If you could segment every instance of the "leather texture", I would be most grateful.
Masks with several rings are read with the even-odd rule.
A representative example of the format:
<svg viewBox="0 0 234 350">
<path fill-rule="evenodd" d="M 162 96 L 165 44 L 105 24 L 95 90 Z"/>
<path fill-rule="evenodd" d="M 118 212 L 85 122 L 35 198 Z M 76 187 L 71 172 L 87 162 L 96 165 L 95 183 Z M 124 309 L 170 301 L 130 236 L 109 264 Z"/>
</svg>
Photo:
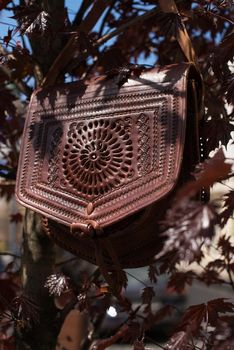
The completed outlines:
<svg viewBox="0 0 234 350">
<path fill-rule="evenodd" d="M 141 76 L 132 76 L 120 88 L 116 76 L 95 78 L 88 82 L 82 81 L 38 90 L 33 94 L 27 115 L 18 170 L 16 195 L 19 202 L 44 216 L 44 225 L 47 232 L 58 244 L 93 263 L 113 265 L 114 255 L 121 267 L 133 267 L 147 265 L 163 244 L 158 234 L 161 230 L 159 222 L 162 220 L 175 187 L 188 179 L 195 164 L 199 161 L 198 132 L 198 120 L 201 108 L 202 92 L 202 84 L 200 76 L 192 64 L 184 63 L 142 71 Z"/>
</svg>

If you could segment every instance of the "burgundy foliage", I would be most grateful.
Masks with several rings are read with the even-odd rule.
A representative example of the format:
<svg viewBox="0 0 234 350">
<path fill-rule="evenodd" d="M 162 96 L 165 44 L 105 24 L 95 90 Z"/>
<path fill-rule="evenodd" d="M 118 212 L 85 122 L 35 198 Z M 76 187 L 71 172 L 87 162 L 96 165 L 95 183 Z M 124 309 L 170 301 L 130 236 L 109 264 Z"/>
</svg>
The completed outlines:
<svg viewBox="0 0 234 350">
<path fill-rule="evenodd" d="M 179 13 L 168 13 L 160 10 L 159 1 L 151 0 L 121 0 L 106 1 L 103 8 L 103 0 L 81 1 L 73 20 L 68 18 L 68 10 L 63 0 L 58 0 L 54 9 L 52 0 L 22 0 L 18 6 L 12 0 L 0 0 L 0 16 L 3 10 L 7 17 L 15 20 L 16 28 L 9 25 L 0 41 L 0 195 L 9 201 L 13 197 L 25 113 L 32 91 L 44 82 L 86 79 L 102 73 L 118 74 L 118 85 L 124 84 L 133 71 L 140 74 L 142 66 L 137 64 L 164 65 L 184 61 L 184 56 L 175 38 L 185 25 L 197 56 L 198 66 L 203 76 L 205 89 L 204 114 L 200 127 L 204 160 L 194 171 L 195 180 L 186 184 L 178 191 L 165 216 L 163 239 L 165 243 L 162 250 L 148 268 L 148 282 L 142 281 L 143 289 L 137 306 L 126 296 L 127 282 L 127 272 L 121 271 L 121 293 L 111 293 L 115 290 L 107 285 L 99 270 L 91 268 L 75 277 L 65 269 L 67 262 L 57 265 L 55 273 L 45 281 L 45 287 L 57 306 L 57 321 L 62 323 L 70 310 L 77 309 L 89 315 L 90 333 L 83 342 L 82 349 L 102 350 L 120 341 L 130 342 L 134 350 L 146 350 L 147 331 L 167 320 L 176 319 L 177 324 L 166 344 L 160 347 L 169 350 L 187 350 L 192 349 L 225 350 L 234 348 L 234 305 L 228 300 L 221 298 L 189 307 L 181 316 L 173 305 L 164 305 L 157 310 L 153 307 L 157 294 L 157 287 L 162 274 L 167 278 L 167 293 L 182 295 L 197 280 L 208 286 L 222 284 L 234 289 L 234 245 L 229 235 L 220 235 L 218 242 L 214 242 L 215 230 L 223 228 L 233 215 L 234 205 L 234 189 L 227 187 L 227 192 L 219 201 L 206 203 L 198 199 L 201 191 L 233 177 L 232 159 L 227 160 L 221 148 L 211 159 L 208 153 L 222 145 L 226 147 L 233 131 L 234 79 L 233 67 L 234 61 L 233 0 L 215 0 L 175 1 Z M 22 289 L 17 257 L 13 257 L 13 261 L 0 274 L 0 348 L 4 350 L 17 350 L 16 332 L 26 339 L 29 331 L 40 324 L 40 309 L 33 299 L 25 295 Z M 100 339 L 100 330 L 107 311 L 112 304 L 124 318 L 123 324 L 104 339 Z M 204 262 L 204 248 L 212 249 L 218 254 L 212 261 Z M 11 222 L 18 223 L 24 219 L 20 213 L 14 212 L 9 214 Z M 180 267 L 186 262 L 187 270 Z M 93 3 L 98 7 L 92 12 Z M 174 1 L 164 0 L 168 4 Z M 141 15 L 147 15 L 142 21 Z M 227 109 L 227 102 L 231 108 Z"/>
</svg>

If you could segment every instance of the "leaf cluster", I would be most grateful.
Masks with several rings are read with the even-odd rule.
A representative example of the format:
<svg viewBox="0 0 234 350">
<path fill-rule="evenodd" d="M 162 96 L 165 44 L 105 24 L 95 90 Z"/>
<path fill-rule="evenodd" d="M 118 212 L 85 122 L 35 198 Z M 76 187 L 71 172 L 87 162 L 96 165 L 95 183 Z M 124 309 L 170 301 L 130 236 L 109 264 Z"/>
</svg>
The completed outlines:
<svg viewBox="0 0 234 350">
<path fill-rule="evenodd" d="M 233 176 L 231 163 L 220 149 L 212 159 L 208 159 L 209 152 L 223 145 L 227 146 L 233 131 L 234 80 L 233 67 L 234 45 L 233 20 L 233 1 L 229 0 L 176 0 L 178 13 L 162 12 L 158 1 L 137 0 L 82 1 L 73 18 L 68 15 L 69 10 L 63 0 L 52 1 L 26 0 L 20 1 L 20 6 L 9 0 L 0 0 L 0 10 L 15 21 L 15 27 L 9 25 L 0 41 L 0 196 L 10 200 L 14 194 L 14 188 L 19 156 L 19 149 L 24 121 L 24 116 L 32 91 L 42 85 L 82 79 L 88 79 L 99 74 L 116 74 L 119 87 L 127 80 L 132 70 L 141 73 L 141 64 L 164 65 L 184 61 L 185 57 L 176 39 L 180 30 L 185 26 L 197 56 L 198 66 L 204 79 L 205 93 L 203 121 L 201 126 L 203 158 L 208 158 L 194 172 L 195 179 L 181 188 L 166 214 L 163 224 L 165 228 L 162 238 L 165 242 L 163 249 L 148 268 L 148 281 L 143 283 L 137 307 L 126 295 L 127 273 L 122 271 L 120 293 L 112 293 L 117 289 L 107 285 L 99 270 L 79 274 L 78 281 L 63 271 L 63 264 L 58 266 L 54 274 L 44 282 L 50 296 L 55 299 L 59 329 L 70 310 L 75 308 L 89 315 L 90 333 L 83 343 L 83 349 L 104 349 L 119 341 L 131 342 L 135 350 L 144 350 L 147 330 L 158 325 L 164 320 L 176 318 L 178 326 L 163 349 L 198 349 L 197 340 L 202 344 L 201 349 L 224 350 L 234 346 L 234 326 L 233 303 L 224 299 L 218 299 L 188 308 L 182 317 L 173 305 L 165 305 L 155 311 L 154 304 L 157 293 L 157 284 L 161 274 L 166 275 L 168 293 L 183 294 L 195 280 L 208 285 L 227 285 L 234 289 L 234 246 L 229 236 L 222 234 L 216 244 L 213 240 L 217 227 L 222 229 L 233 215 L 234 203 L 234 189 L 229 189 L 222 201 L 207 203 L 197 200 L 199 193 L 218 183 L 228 180 Z M 2 316 L 1 323 L 0 346 L 6 350 L 15 350 L 13 331 L 17 326 L 23 337 L 30 327 L 37 327 L 39 310 L 34 301 L 21 293 L 19 283 L 20 276 L 9 269 L 0 273 L 0 307 Z M 99 340 L 101 325 L 111 304 L 124 318 L 123 324 L 107 339 Z M 204 260 L 205 249 L 215 249 L 218 255 L 210 262 Z M 11 213 L 11 221 L 19 222 L 23 219 L 19 213 Z M 186 262 L 188 269 L 180 267 Z"/>
</svg>

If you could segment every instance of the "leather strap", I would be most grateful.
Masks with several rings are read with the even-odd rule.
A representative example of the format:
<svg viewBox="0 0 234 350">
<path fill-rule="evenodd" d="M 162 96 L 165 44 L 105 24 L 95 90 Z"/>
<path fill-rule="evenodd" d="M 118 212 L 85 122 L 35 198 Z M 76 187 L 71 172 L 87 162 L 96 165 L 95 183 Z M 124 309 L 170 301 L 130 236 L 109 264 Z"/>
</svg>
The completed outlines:
<svg viewBox="0 0 234 350">
<path fill-rule="evenodd" d="M 122 270 L 117 256 L 115 250 L 112 245 L 111 241 L 107 238 L 97 238 L 97 236 L 94 240 L 95 248 L 95 252 L 96 260 L 102 274 L 106 281 L 112 289 L 113 294 L 118 294 L 120 293 L 122 288 L 121 277 L 121 272 Z M 103 255 L 105 251 L 107 252 L 111 259 L 113 263 L 112 268 L 114 267 L 117 277 L 117 281 L 115 281 L 111 275 L 109 273 L 108 265 L 105 263 Z"/>
<path fill-rule="evenodd" d="M 196 55 L 189 36 L 185 27 L 182 21 L 181 22 L 182 26 L 178 28 L 176 38 L 188 62 L 193 62 L 196 66 L 197 64 Z M 159 0 L 159 5 L 162 11 L 166 13 L 173 13 L 179 15 L 180 15 L 178 9 L 174 0 Z"/>
<path fill-rule="evenodd" d="M 80 234 L 88 234 L 93 240 L 95 248 L 95 252 L 96 260 L 103 276 L 108 284 L 112 288 L 113 292 L 119 294 L 121 291 L 122 286 L 121 281 L 121 266 L 119 260 L 110 240 L 106 237 L 103 236 L 103 231 L 99 224 L 94 220 L 87 220 L 87 224 L 78 223 L 74 223 L 70 226 L 70 230 L 73 231 L 78 230 L 82 230 Z M 106 265 L 103 255 L 105 251 L 108 255 L 113 263 L 112 270 L 114 266 L 117 278 L 116 282 L 109 273 L 109 269 L 107 263 Z"/>
</svg>

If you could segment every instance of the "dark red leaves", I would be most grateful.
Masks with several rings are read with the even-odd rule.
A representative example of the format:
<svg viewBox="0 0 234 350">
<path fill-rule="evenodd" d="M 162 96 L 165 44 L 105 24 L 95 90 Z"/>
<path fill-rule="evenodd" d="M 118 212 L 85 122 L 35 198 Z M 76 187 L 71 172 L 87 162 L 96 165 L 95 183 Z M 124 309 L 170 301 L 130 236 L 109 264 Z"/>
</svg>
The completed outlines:
<svg viewBox="0 0 234 350">
<path fill-rule="evenodd" d="M 35 35 L 45 35 L 48 30 L 49 30 L 50 26 L 50 16 L 48 12 L 44 11 L 42 11 L 40 7 L 36 5 L 33 5 L 29 6 L 20 6 L 16 7 L 15 11 L 15 15 L 12 17 L 17 20 L 20 25 L 19 26 L 19 30 L 20 30 L 22 34 L 26 34 L 30 36 Z"/>
<path fill-rule="evenodd" d="M 224 199 L 223 210 L 220 215 L 220 221 L 221 227 L 224 227 L 228 220 L 233 217 L 234 209 L 234 190 L 231 190 L 229 193 L 224 196 Z"/>
<path fill-rule="evenodd" d="M 151 283 L 156 283 L 157 281 L 157 276 L 158 272 L 156 266 L 154 265 L 150 265 L 148 269 L 148 275 Z"/>
<path fill-rule="evenodd" d="M 220 273 L 218 271 L 211 269 L 208 268 L 200 274 L 198 278 L 199 280 L 208 286 L 212 285 L 213 284 L 221 284 L 226 282 L 222 279 L 221 280 Z"/>
<path fill-rule="evenodd" d="M 156 325 L 161 323 L 163 321 L 169 320 L 171 317 L 175 312 L 175 310 L 173 306 L 171 305 L 167 305 L 155 312 L 152 312 L 152 311 L 147 314 L 146 313 L 146 317 L 144 321 L 144 325 L 145 329 L 149 329 L 156 326 Z"/>
<path fill-rule="evenodd" d="M 8 58 L 6 62 L 7 62 L 7 66 L 11 69 L 12 75 L 13 78 L 18 79 L 22 79 L 32 74 L 33 70 L 33 65 L 32 58 L 28 50 L 23 48 L 19 47 L 13 49 L 11 54 Z"/>
<path fill-rule="evenodd" d="M 152 300 L 152 299 L 155 295 L 154 289 L 151 287 L 147 287 L 145 288 L 144 288 L 141 295 L 143 305 L 144 304 L 151 304 Z"/>
<path fill-rule="evenodd" d="M 234 73 L 233 73 L 228 76 L 227 76 L 225 81 L 223 85 L 225 95 L 228 103 L 234 105 Z"/>
<path fill-rule="evenodd" d="M 193 335 L 197 334 L 200 328 L 203 321 L 207 324 L 214 327 L 217 325 L 219 319 L 222 315 L 226 313 L 230 313 L 234 311 L 234 304 L 231 303 L 222 298 L 212 300 L 205 304 L 201 304 L 189 307 L 186 311 L 182 319 L 181 326 L 180 324 L 179 329 L 185 331 L 189 329 Z"/>
<path fill-rule="evenodd" d="M 217 321 L 222 314 L 229 313 L 233 313 L 234 311 L 234 304 L 230 302 L 226 301 L 228 299 L 220 298 L 219 299 L 215 299 L 208 302 L 206 308 L 207 306 L 207 318 L 210 325 L 215 327 L 217 325 Z"/>
<path fill-rule="evenodd" d="M 188 271 L 184 272 L 176 272 L 172 274 L 170 278 L 167 286 L 170 291 L 174 291 L 178 293 L 182 293 L 185 291 L 186 285 L 192 285 L 193 280 L 194 276 L 195 275 L 193 271 Z"/>
<path fill-rule="evenodd" d="M 213 64 L 214 71 L 217 76 L 222 79 L 225 76 L 221 74 L 223 65 L 227 64 L 228 61 L 233 59 L 234 53 L 234 34 L 232 31 L 231 33 L 226 36 L 225 36 L 223 40 L 215 51 L 215 55 L 214 66 Z"/>
<path fill-rule="evenodd" d="M 177 198 L 178 201 L 182 200 L 185 197 L 194 195 L 197 192 L 202 190 L 202 189 L 211 187 L 215 183 L 224 180 L 228 178 L 230 174 L 232 166 L 231 164 L 226 162 L 226 158 L 222 149 L 219 149 L 213 157 L 205 161 L 198 166 L 195 173 L 196 181 L 189 182 L 183 186 L 181 190 L 179 190 Z"/>
<path fill-rule="evenodd" d="M 225 146 L 227 145 L 231 137 L 231 132 L 234 131 L 234 126 L 230 122 L 229 118 L 226 116 L 222 116 L 220 115 L 206 120 L 203 125 L 202 131 L 203 139 L 205 140 L 205 144 L 208 151 L 209 152 L 219 147 L 220 143 Z M 229 84 L 227 92 L 229 99 L 232 99 L 232 90 L 232 85 L 230 86 Z"/>
<path fill-rule="evenodd" d="M 17 320 L 21 320 L 24 324 L 26 326 L 30 328 L 32 325 L 32 323 L 37 324 L 39 323 L 39 308 L 37 304 L 26 296 L 25 295 L 21 295 L 21 296 L 15 298 L 12 302 L 11 306 L 11 310 Z"/>
<path fill-rule="evenodd" d="M 171 36 L 176 37 L 179 29 L 183 30 L 183 27 L 181 21 L 181 17 L 177 14 L 176 13 L 172 13 L 160 12 L 156 17 L 156 19 L 160 26 L 160 30 L 166 37 Z"/>
<path fill-rule="evenodd" d="M 45 284 L 45 287 L 48 288 L 50 295 L 60 296 L 63 293 L 69 288 L 69 278 L 64 275 L 60 273 L 61 274 L 54 274 L 48 277 Z"/>
<path fill-rule="evenodd" d="M 212 158 L 209 159 L 203 162 L 201 166 L 201 171 L 196 174 L 197 181 L 201 187 L 208 187 L 212 186 L 215 182 L 221 181 L 226 179 L 231 171 L 232 165 L 226 162 L 226 158 L 222 149 L 219 149 Z"/>
<path fill-rule="evenodd" d="M 43 11 L 41 11 L 29 26 L 25 29 L 24 33 L 30 36 L 35 35 L 45 35 L 47 31 L 48 32 L 50 25 L 50 16 L 47 12 Z"/>
<path fill-rule="evenodd" d="M 81 312 L 86 310 L 87 311 L 88 311 L 90 307 L 90 303 L 91 301 L 87 294 L 83 292 L 84 293 L 80 293 L 77 297 L 78 301 L 78 308 L 80 311 Z"/>
<path fill-rule="evenodd" d="M 150 313 L 151 311 L 151 306 L 152 300 L 155 295 L 154 289 L 151 287 L 148 287 L 144 288 L 141 295 L 142 303 L 142 304 L 146 304 L 146 306 L 144 310 L 144 313 Z"/>
<path fill-rule="evenodd" d="M 6 46 L 7 47 L 12 37 L 13 30 L 9 29 L 8 30 L 8 34 L 5 36 L 4 36 L 3 40 Z"/>
<path fill-rule="evenodd" d="M 165 348 L 165 350 L 186 350 L 193 349 L 188 345 L 189 339 L 188 335 L 186 332 L 182 331 L 174 334 L 166 345 Z"/>
<path fill-rule="evenodd" d="M 219 247 L 223 256 L 229 260 L 231 258 L 233 258 L 234 254 L 234 246 L 231 242 L 231 237 L 229 236 L 230 237 L 223 235 L 225 236 L 221 236 L 218 243 L 218 247 Z"/>
<path fill-rule="evenodd" d="M 155 258 L 160 258 L 165 254 L 176 250 L 180 259 L 189 263 L 196 261 L 200 261 L 202 254 L 201 247 L 204 245 L 209 246 L 212 236 L 213 238 L 215 224 L 217 220 L 217 215 L 214 208 L 211 204 L 204 204 L 199 202 L 183 199 L 173 208 L 168 211 L 166 217 L 166 223 L 171 226 L 165 231 L 163 235 L 168 237 L 161 252 Z"/>
</svg>

